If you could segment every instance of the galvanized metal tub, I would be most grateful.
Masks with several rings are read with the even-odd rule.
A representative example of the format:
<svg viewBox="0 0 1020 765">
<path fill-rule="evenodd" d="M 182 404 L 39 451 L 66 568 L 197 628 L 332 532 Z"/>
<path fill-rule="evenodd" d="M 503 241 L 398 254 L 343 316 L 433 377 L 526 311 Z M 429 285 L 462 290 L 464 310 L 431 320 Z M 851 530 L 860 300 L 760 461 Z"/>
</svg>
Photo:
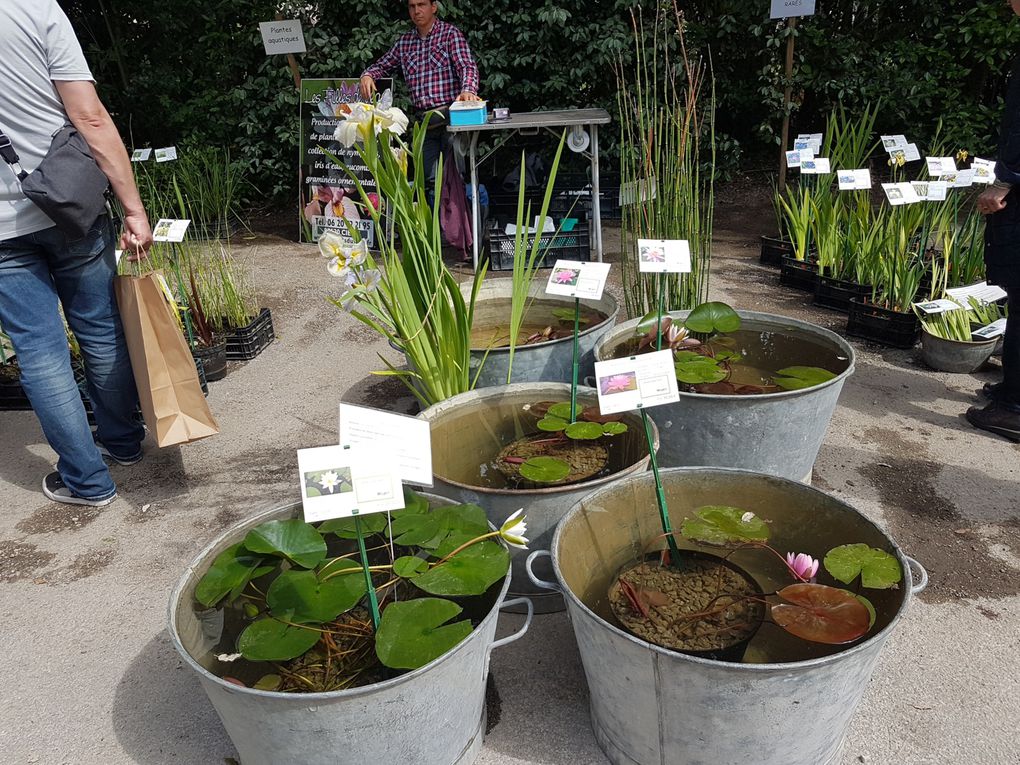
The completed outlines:
<svg viewBox="0 0 1020 765">
<path fill-rule="evenodd" d="M 656 421 L 660 428 L 661 445 L 658 455 L 660 467 L 711 466 L 742 468 L 807 482 L 844 383 L 854 370 L 855 356 L 853 349 L 842 337 L 821 327 L 792 318 L 750 311 L 738 311 L 745 329 L 794 330 L 808 334 L 816 341 L 829 346 L 847 361 L 847 368 L 832 380 L 808 389 L 747 396 L 705 394 L 680 392 L 680 402 L 655 407 Z M 635 335 L 638 319 L 619 324 L 594 349 L 597 362 L 615 358 L 620 346 Z M 689 311 L 669 313 L 675 319 L 685 319 Z"/>
<path fill-rule="evenodd" d="M 485 691 L 491 650 L 520 638 L 530 626 L 531 612 L 519 632 L 499 640 L 494 639 L 500 610 L 508 606 L 529 606 L 526 601 L 506 600 L 510 577 L 505 577 L 494 607 L 469 636 L 455 648 L 424 667 L 384 682 L 344 691 L 298 694 L 262 691 L 234 685 L 211 673 L 202 660 L 217 643 L 215 612 L 208 611 L 201 620 L 193 608 L 195 586 L 218 554 L 241 539 L 252 527 L 271 519 L 300 516 L 300 503 L 267 510 L 231 528 L 204 549 L 188 567 L 170 597 L 167 629 L 180 656 L 196 674 L 237 750 L 242 765 L 279 765 L 286 762 L 307 765 L 360 765 L 367 762 L 404 762 L 470 765 L 481 748 L 485 731 Z M 445 498 L 425 494 L 435 504 L 446 504 Z"/>
<path fill-rule="evenodd" d="M 511 382 L 528 382 L 541 381 L 570 383 L 572 379 L 572 361 L 573 355 L 572 336 L 536 344 L 516 347 L 513 356 L 513 369 Z M 619 310 L 618 302 L 606 291 L 600 300 L 580 300 L 583 306 L 596 310 L 607 317 L 603 322 L 579 331 L 579 380 L 593 373 L 595 345 L 614 327 Z M 484 364 L 475 388 L 507 385 L 507 373 L 510 368 L 509 348 L 494 348 L 490 350 L 480 348 L 471 350 L 472 377 L 484 358 Z M 476 324 L 489 318 L 502 322 L 508 318 L 507 309 L 494 306 L 494 300 L 510 300 L 512 293 L 512 281 L 507 278 L 488 278 L 481 284 L 477 297 L 474 320 Z M 564 307 L 573 309 L 574 299 L 545 295 L 545 281 L 533 283 L 529 291 L 529 297 L 561 301 Z M 470 298 L 471 283 L 460 285 L 466 300 Z"/>
<path fill-rule="evenodd" d="M 557 528 L 550 550 L 556 581 L 544 581 L 534 573 L 535 564 L 550 552 L 537 551 L 528 558 L 529 573 L 536 585 L 552 588 L 564 594 L 589 687 L 592 724 L 600 745 L 613 765 L 829 765 L 837 761 L 844 734 L 864 692 L 884 642 L 928 579 L 922 567 L 904 554 L 880 528 L 838 499 L 797 482 L 742 470 L 711 468 L 674 468 L 661 472 L 674 527 L 695 509 L 708 503 L 741 507 L 773 521 L 771 544 L 780 550 L 794 549 L 819 556 L 836 544 L 862 542 L 889 551 L 899 559 L 906 580 L 915 571 L 919 584 L 905 583 L 898 590 L 867 590 L 880 615 L 868 638 L 846 650 L 815 644 L 815 658 L 754 664 L 723 662 L 686 655 L 652 645 L 615 626 L 605 603 L 607 587 L 623 566 L 636 559 L 661 532 L 652 473 L 626 477 L 587 496 L 571 509 Z M 801 655 L 805 643 L 766 623 L 751 642 L 747 659 Z M 768 555 L 765 567 L 755 570 L 755 577 L 767 593 L 789 582 L 782 560 L 773 563 Z M 745 567 L 750 555 L 763 556 L 759 550 L 735 552 L 729 559 Z M 770 648 L 755 647 L 761 638 Z"/>
<path fill-rule="evenodd" d="M 996 347 L 998 338 L 979 341 L 960 341 L 944 339 L 931 334 L 922 328 L 921 339 L 921 356 L 925 364 L 934 370 L 955 373 L 970 373 L 976 371 L 989 359 Z"/>
<path fill-rule="evenodd" d="M 451 465 L 466 458 L 488 460 L 494 457 L 494 431 L 501 423 L 494 407 L 504 405 L 521 407 L 547 400 L 569 400 L 571 386 L 559 383 L 521 383 L 467 392 L 429 407 L 418 416 L 431 422 L 434 481 L 433 492 L 459 502 L 476 503 L 484 509 L 491 523 L 498 526 L 515 511 L 523 507 L 527 516 L 528 536 L 531 548 L 548 547 L 557 523 L 574 503 L 595 489 L 626 475 L 645 471 L 650 461 L 641 418 L 629 413 L 624 420 L 636 435 L 640 434 L 640 446 L 632 464 L 617 473 L 568 486 L 531 489 L 496 489 L 452 477 Z M 512 596 L 525 595 L 533 600 L 536 613 L 546 613 L 562 610 L 564 605 L 559 595 L 531 585 L 524 566 L 527 552 L 511 549 L 512 578 L 510 592 Z M 578 387 L 578 407 L 597 404 L 597 394 L 593 388 Z M 652 421 L 653 443 L 658 444 L 657 428 Z M 545 573 L 551 576 L 551 567 Z"/>
</svg>

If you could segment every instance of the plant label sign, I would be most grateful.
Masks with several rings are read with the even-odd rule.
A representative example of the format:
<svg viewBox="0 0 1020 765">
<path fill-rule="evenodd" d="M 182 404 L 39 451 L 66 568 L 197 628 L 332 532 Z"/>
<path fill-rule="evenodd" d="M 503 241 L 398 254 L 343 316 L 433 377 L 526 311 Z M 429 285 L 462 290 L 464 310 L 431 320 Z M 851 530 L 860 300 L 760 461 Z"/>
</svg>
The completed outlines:
<svg viewBox="0 0 1020 765">
<path fill-rule="evenodd" d="M 160 242 L 168 242 L 179 243 L 183 241 L 191 221 L 190 219 L 160 219 L 153 229 L 153 241 Z"/>
<path fill-rule="evenodd" d="M 990 324 L 980 328 L 972 332 L 972 336 L 984 339 L 989 339 L 1003 335 L 1006 329 L 1007 318 L 1001 318 Z"/>
<path fill-rule="evenodd" d="M 934 177 L 938 177 L 958 172 L 954 157 L 926 157 L 926 163 L 929 174 Z"/>
<path fill-rule="evenodd" d="M 951 188 L 967 188 L 973 185 L 974 181 L 975 173 L 973 169 L 958 170 L 955 174 L 944 175 L 944 179 L 951 183 Z"/>
<path fill-rule="evenodd" d="M 637 242 L 638 252 L 639 272 L 654 273 L 691 273 L 692 265 L 689 240 L 657 240 L 639 239 Z"/>
<path fill-rule="evenodd" d="M 397 463 L 401 480 L 408 483 L 425 486 L 433 486 L 432 458 L 430 424 L 415 417 L 364 407 L 340 403 L 339 408 L 339 444 L 353 449 L 372 448 L 386 452 L 389 460 Z"/>
<path fill-rule="evenodd" d="M 974 158 L 970 168 L 973 172 L 973 182 L 980 184 L 992 184 L 995 180 L 995 162 L 993 161 L 980 158 Z"/>
<path fill-rule="evenodd" d="M 1006 297 L 1007 293 L 1000 287 L 994 285 L 990 285 L 985 282 L 981 282 L 975 284 L 957 288 L 951 288 L 946 290 L 946 295 L 963 305 L 969 304 L 969 299 L 973 297 L 978 303 L 986 304 L 998 301 Z"/>
<path fill-rule="evenodd" d="M 172 147 L 159 148 L 155 149 L 155 161 L 158 163 L 173 161 L 177 160 L 178 158 L 176 147 L 170 146 Z"/>
<path fill-rule="evenodd" d="M 546 294 L 597 300 L 601 298 L 608 276 L 611 264 L 565 260 L 557 260 L 549 278 L 546 289 Z"/>
<path fill-rule="evenodd" d="M 311 523 L 326 520 L 400 509 L 405 506 L 399 467 L 387 452 L 366 447 L 348 448 L 341 446 L 329 446 L 297 450 L 305 522 Z"/>
<path fill-rule="evenodd" d="M 143 162 L 148 160 L 152 154 L 152 148 L 146 148 L 144 149 L 136 149 L 132 152 L 131 159 L 132 162 Z"/>
<path fill-rule="evenodd" d="M 881 136 L 882 143 L 887 152 L 891 154 L 896 150 L 905 150 L 908 145 L 908 142 L 905 136 L 901 134 L 894 135 L 885 135 Z"/>
<path fill-rule="evenodd" d="M 775 19 L 793 17 L 811 16 L 815 14 L 815 8 L 816 4 L 815 0 L 771 0 L 771 7 L 770 18 Z"/>
<path fill-rule="evenodd" d="M 910 182 L 903 182 L 901 183 L 885 183 L 881 184 L 890 205 L 897 206 L 919 202 L 920 200 L 913 186 Z"/>
<path fill-rule="evenodd" d="M 827 174 L 831 173 L 830 160 L 826 158 L 815 157 L 815 158 L 807 160 L 802 159 L 800 168 L 801 174 Z"/>
<path fill-rule="evenodd" d="M 840 170 L 837 174 L 838 186 L 839 190 L 866 190 L 872 188 L 872 181 L 869 169 L 857 169 L 855 170 Z"/>
<path fill-rule="evenodd" d="M 916 303 L 913 304 L 917 309 L 927 314 L 937 314 L 962 309 L 961 305 L 951 300 L 945 299 L 938 299 L 938 300 Z"/>
<path fill-rule="evenodd" d="M 279 21 L 262 22 L 259 24 L 266 55 L 306 53 L 306 45 L 300 20 L 284 20 Z"/>
<path fill-rule="evenodd" d="M 810 158 L 821 151 L 821 139 L 810 136 L 796 139 L 794 143 L 794 149 L 803 153 L 801 159 Z M 810 152 L 807 156 L 803 152 Z"/>
<path fill-rule="evenodd" d="M 943 201 L 947 198 L 948 188 L 948 184 L 943 181 L 930 181 L 926 184 L 927 190 L 924 198 L 928 201 Z"/>
<path fill-rule="evenodd" d="M 600 411 L 604 415 L 676 402 L 679 398 L 672 351 L 667 349 L 650 353 L 595 363 L 596 385 Z"/>
<path fill-rule="evenodd" d="M 792 168 L 799 168 L 801 161 L 801 157 L 802 151 L 799 150 L 785 151 L 787 167 Z"/>
</svg>

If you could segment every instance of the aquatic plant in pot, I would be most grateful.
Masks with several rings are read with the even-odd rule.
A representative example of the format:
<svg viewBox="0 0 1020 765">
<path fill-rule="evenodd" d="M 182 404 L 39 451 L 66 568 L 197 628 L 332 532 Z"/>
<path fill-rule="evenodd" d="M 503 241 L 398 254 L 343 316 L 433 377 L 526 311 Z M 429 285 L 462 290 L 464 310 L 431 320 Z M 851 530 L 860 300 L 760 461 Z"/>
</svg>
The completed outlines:
<svg viewBox="0 0 1020 765">
<path fill-rule="evenodd" d="M 207 547 L 187 569 L 171 598 L 168 617 L 171 639 L 187 665 L 194 670 L 246 765 L 275 765 L 282 762 L 322 764 L 400 761 L 470 764 L 481 746 L 485 719 L 484 695 L 490 650 L 519 637 L 528 627 L 501 641 L 493 638 L 509 584 L 507 544 L 524 545 L 524 522 L 518 515 L 494 530 L 479 507 L 453 504 L 443 498 L 407 492 L 405 510 L 384 514 L 307 524 L 300 517 L 300 504 L 266 511 L 240 523 Z M 365 539 L 370 573 L 358 564 L 358 522 Z M 338 476 L 321 476 L 323 491 L 342 490 Z M 378 603 L 378 628 L 372 625 Z"/>
<path fill-rule="evenodd" d="M 885 642 L 927 580 L 922 567 L 906 557 L 884 531 L 841 500 L 800 483 L 748 471 L 717 468 L 677 468 L 660 471 L 668 511 L 683 534 L 664 535 L 654 474 L 631 475 L 596 491 L 574 505 L 557 528 L 550 552 L 532 552 L 529 567 L 550 556 L 555 573 L 553 582 L 535 574 L 536 583 L 564 594 L 590 692 L 592 723 L 599 744 L 613 765 L 659 765 L 663 763 L 759 763 L 763 765 L 832 765 L 838 761 L 841 743 Z M 639 579 L 628 596 L 617 582 L 651 551 L 680 569 L 692 554 L 713 554 L 740 568 L 753 585 L 751 592 L 724 600 L 731 577 L 715 572 L 699 581 L 705 601 L 698 619 L 682 614 L 671 589 Z M 656 643 L 690 621 L 700 622 L 709 637 L 731 636 L 707 650 L 699 642 L 680 651 Z M 737 602 L 757 604 L 758 612 L 735 611 L 732 621 L 711 627 L 699 617 L 723 618 Z M 652 643 L 626 628 L 649 624 Z M 912 569 L 920 579 L 917 585 L 893 584 L 909 578 Z M 654 557 L 650 566 L 661 571 L 660 557 Z M 734 627 L 750 623 L 745 635 Z M 664 553 L 670 540 L 678 551 Z"/>
<path fill-rule="evenodd" d="M 844 382 L 854 370 L 854 350 L 838 335 L 806 322 L 776 315 L 735 310 L 720 302 L 708 302 L 691 311 L 668 313 L 657 326 L 655 313 L 617 326 L 595 349 L 599 362 L 654 350 L 656 335 L 665 337 L 663 346 L 673 349 L 680 400 L 656 410 L 661 442 L 657 460 L 663 467 L 699 465 L 746 468 L 807 482 Z"/>
<path fill-rule="evenodd" d="M 976 323 L 976 314 L 960 305 L 957 309 L 929 315 L 915 307 L 921 323 L 921 357 L 925 364 L 937 371 L 961 373 L 970 373 L 978 370 L 990 357 L 996 346 L 997 338 L 977 338 L 973 336 L 972 324 Z"/>
</svg>

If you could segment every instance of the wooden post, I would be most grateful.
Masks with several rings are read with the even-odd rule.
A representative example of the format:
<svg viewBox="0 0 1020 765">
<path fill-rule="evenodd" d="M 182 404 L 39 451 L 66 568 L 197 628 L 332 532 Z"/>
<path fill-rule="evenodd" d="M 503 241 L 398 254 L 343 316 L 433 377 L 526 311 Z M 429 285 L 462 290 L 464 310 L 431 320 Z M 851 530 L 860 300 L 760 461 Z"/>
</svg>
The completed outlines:
<svg viewBox="0 0 1020 765">
<path fill-rule="evenodd" d="M 785 191 L 787 168 L 786 153 L 789 143 L 790 112 L 792 93 L 792 83 L 794 59 L 794 43 L 795 37 L 794 32 L 797 22 L 797 17 L 790 17 L 787 21 L 787 41 L 785 71 L 785 77 L 786 83 L 783 104 L 784 112 L 781 132 L 780 165 L 778 184 L 778 189 L 780 193 Z"/>
<path fill-rule="evenodd" d="M 301 86 L 301 77 L 296 58 L 292 52 L 286 55 L 293 77 L 296 89 L 300 92 Z M 285 19 L 281 12 L 277 12 L 275 17 L 277 21 L 281 21 Z"/>
</svg>

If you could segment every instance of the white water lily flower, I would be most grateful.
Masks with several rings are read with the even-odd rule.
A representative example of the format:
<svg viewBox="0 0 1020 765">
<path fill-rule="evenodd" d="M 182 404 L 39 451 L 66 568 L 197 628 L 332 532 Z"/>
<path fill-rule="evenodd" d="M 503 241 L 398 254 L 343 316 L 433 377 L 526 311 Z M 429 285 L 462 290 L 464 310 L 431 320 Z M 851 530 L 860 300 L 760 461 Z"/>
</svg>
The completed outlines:
<svg viewBox="0 0 1020 765">
<path fill-rule="evenodd" d="M 521 508 L 506 519 L 499 530 L 499 535 L 509 546 L 521 549 L 526 549 L 529 541 L 524 535 L 527 532 L 526 517 L 523 513 L 523 508 Z"/>
<path fill-rule="evenodd" d="M 329 471 L 322 474 L 319 481 L 320 486 L 326 491 L 333 493 L 333 491 L 341 482 L 340 476 L 334 471 Z"/>
<path fill-rule="evenodd" d="M 243 655 L 240 653 L 225 654 L 216 655 L 217 660 L 221 662 L 227 663 L 235 661 Z"/>
</svg>

